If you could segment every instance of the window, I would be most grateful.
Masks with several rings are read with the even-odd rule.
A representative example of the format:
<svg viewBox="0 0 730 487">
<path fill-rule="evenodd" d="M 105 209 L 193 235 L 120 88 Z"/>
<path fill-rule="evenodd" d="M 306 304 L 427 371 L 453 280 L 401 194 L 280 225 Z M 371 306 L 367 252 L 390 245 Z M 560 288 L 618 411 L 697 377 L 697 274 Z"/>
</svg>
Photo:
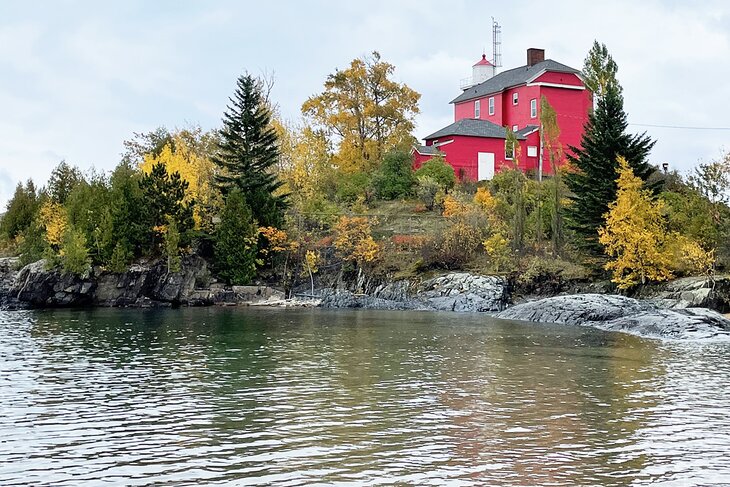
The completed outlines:
<svg viewBox="0 0 730 487">
<path fill-rule="evenodd" d="M 494 97 L 490 97 L 488 101 L 489 103 L 489 115 L 494 115 L 495 111 Z"/>
<path fill-rule="evenodd" d="M 512 127 L 512 131 L 515 132 L 519 131 L 518 130 L 518 125 L 513 125 Z"/>
<path fill-rule="evenodd" d="M 507 142 L 509 141 L 505 141 L 505 159 L 508 160 L 512 160 L 514 156 L 514 145 L 509 143 Z"/>
<path fill-rule="evenodd" d="M 530 157 L 537 157 L 537 146 L 528 146 L 527 149 L 527 156 Z"/>
<path fill-rule="evenodd" d="M 513 105 L 518 105 L 518 94 L 516 91 L 513 95 L 512 102 L 513 100 Z"/>
<path fill-rule="evenodd" d="M 475 119 L 479 119 L 480 117 L 480 100 L 476 100 L 474 106 L 474 117 Z"/>
<path fill-rule="evenodd" d="M 537 118 L 537 99 L 532 99 L 530 103 L 530 117 L 533 118 Z"/>
</svg>

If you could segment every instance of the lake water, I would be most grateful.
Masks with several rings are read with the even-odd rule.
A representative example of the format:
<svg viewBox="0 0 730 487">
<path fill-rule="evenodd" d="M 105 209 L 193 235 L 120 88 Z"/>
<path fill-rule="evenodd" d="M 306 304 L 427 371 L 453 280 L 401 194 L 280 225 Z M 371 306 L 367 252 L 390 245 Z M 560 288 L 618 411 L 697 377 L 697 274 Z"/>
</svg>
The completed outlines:
<svg viewBox="0 0 730 487">
<path fill-rule="evenodd" d="M 461 485 L 659 485 L 676 486 L 730 484 L 730 343 L 665 342 L 575 327 L 513 323 L 470 314 L 406 312 L 211 308 L 152 311 L 123 310 L 0 312 L 0 485 L 67 486 L 128 485 Z"/>
</svg>

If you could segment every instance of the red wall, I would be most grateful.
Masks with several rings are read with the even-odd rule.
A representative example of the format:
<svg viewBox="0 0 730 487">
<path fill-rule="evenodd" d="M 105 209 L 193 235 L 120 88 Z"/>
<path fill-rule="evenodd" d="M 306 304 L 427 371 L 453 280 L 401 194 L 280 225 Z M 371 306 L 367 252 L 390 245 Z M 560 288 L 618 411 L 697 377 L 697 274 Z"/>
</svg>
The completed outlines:
<svg viewBox="0 0 730 487">
<path fill-rule="evenodd" d="M 561 131 L 559 141 L 566 156 L 570 146 L 580 147 L 584 124 L 588 121 L 588 112 L 592 106 L 592 95 L 589 91 L 536 85 L 530 86 L 523 85 L 481 98 L 480 119 L 488 120 L 498 125 L 511 128 L 516 124 L 520 130 L 528 125 L 539 125 L 540 101 L 543 95 L 556 111 L 558 124 Z M 446 154 L 446 159 L 455 169 L 458 176 L 462 172 L 467 178 L 476 179 L 478 152 L 493 152 L 495 156 L 495 168 L 498 172 L 502 167 L 512 167 L 512 160 L 505 165 L 504 152 L 504 140 L 474 137 L 450 136 L 439 141 L 454 139 L 453 143 L 438 148 Z M 521 154 L 519 167 L 524 171 L 537 171 L 539 163 L 540 136 L 537 130 L 524 141 L 520 142 Z M 532 83 L 552 83 L 576 86 L 584 86 L 579 77 L 571 73 L 545 72 Z M 474 117 L 474 99 L 454 105 L 454 121 Z M 495 96 L 495 115 L 488 116 L 488 96 Z M 537 118 L 530 117 L 530 102 L 533 99 L 537 100 Z M 430 157 L 414 154 L 414 165 L 417 167 Z M 538 147 L 538 157 L 527 157 L 528 146 Z M 546 175 L 550 173 L 549 162 L 545 156 L 543 171 Z M 513 93 L 518 93 L 518 105 L 513 105 L 512 99 Z M 431 141 L 425 143 L 430 146 Z"/>
<path fill-rule="evenodd" d="M 592 96 L 589 90 L 576 90 L 541 86 L 541 95 L 545 96 L 550 104 L 555 109 L 557 117 L 557 122 L 561 132 L 559 139 L 565 153 L 569 151 L 569 146 L 580 147 L 581 138 L 583 133 L 584 125 L 587 122 L 589 111 L 592 106 Z"/>
<path fill-rule="evenodd" d="M 505 91 L 504 102 L 504 118 L 503 125 L 512 128 L 513 125 L 518 125 L 518 129 L 521 129 L 528 125 L 539 125 L 539 111 L 540 87 L 536 86 L 528 86 L 522 85 Z M 538 113 L 536 118 L 530 118 L 530 99 L 536 99 L 538 104 Z M 512 100 L 513 93 L 518 93 L 518 105 L 513 105 Z"/>
<path fill-rule="evenodd" d="M 432 156 L 427 155 L 423 155 L 414 150 L 412 154 L 413 162 L 413 168 L 416 169 L 420 168 L 422 164 L 431 158 Z"/>
<path fill-rule="evenodd" d="M 563 84 L 577 86 L 583 86 L 583 83 L 578 76 L 573 73 L 550 72 L 546 72 L 534 80 L 533 83 L 543 82 L 546 83 L 550 83 Z"/>
<path fill-rule="evenodd" d="M 480 115 L 479 119 L 488 120 L 498 125 L 503 126 L 503 93 L 498 93 L 478 99 L 481 103 L 480 108 Z M 477 99 L 474 99 L 459 103 L 454 105 L 454 121 L 456 121 L 467 118 L 472 119 L 474 118 L 474 106 Z M 495 109 L 494 115 L 489 115 L 489 109 L 488 99 L 493 96 L 494 97 Z"/>
<path fill-rule="evenodd" d="M 514 168 L 514 160 L 505 159 L 504 149 L 505 139 L 458 136 L 450 136 L 439 140 L 442 142 L 453 139 L 452 143 L 440 146 L 439 150 L 445 154 L 445 159 L 455 170 L 455 174 L 460 177 L 462 176 L 468 179 L 476 180 L 478 176 L 478 152 L 490 152 L 495 154 L 495 171 L 498 172 L 506 168 Z M 535 146 L 539 152 L 539 133 L 536 131 L 525 140 L 520 142 L 520 154 L 518 167 L 524 171 L 536 171 L 538 166 L 538 157 L 528 157 L 528 146 Z M 413 159 L 414 169 L 418 169 L 425 161 L 429 160 L 431 156 L 424 156 L 414 150 Z M 429 146 L 431 141 L 426 141 Z"/>
</svg>

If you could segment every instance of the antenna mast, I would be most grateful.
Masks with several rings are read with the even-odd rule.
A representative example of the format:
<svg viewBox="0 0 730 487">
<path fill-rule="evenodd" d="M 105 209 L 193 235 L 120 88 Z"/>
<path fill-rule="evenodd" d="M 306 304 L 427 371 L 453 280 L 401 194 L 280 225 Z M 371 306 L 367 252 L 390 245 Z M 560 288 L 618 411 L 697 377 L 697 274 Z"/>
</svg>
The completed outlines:
<svg viewBox="0 0 730 487">
<path fill-rule="evenodd" d="M 501 27 L 496 20 L 492 16 L 493 38 L 493 57 L 492 64 L 496 67 L 502 67 L 501 39 Z"/>
</svg>

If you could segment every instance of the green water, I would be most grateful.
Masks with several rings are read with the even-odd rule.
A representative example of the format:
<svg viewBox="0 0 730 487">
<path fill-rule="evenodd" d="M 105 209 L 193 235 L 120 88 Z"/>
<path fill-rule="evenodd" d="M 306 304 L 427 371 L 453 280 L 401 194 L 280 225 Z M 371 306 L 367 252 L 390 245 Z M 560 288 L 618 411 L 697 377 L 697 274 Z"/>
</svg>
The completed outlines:
<svg viewBox="0 0 730 487">
<path fill-rule="evenodd" d="M 155 311 L 123 310 L 0 312 L 0 485 L 94 486 L 99 485 L 566 485 L 705 485 L 730 483 L 730 342 L 663 342 L 575 327 L 513 323 L 470 314 L 402 312 L 210 308 Z"/>
</svg>

